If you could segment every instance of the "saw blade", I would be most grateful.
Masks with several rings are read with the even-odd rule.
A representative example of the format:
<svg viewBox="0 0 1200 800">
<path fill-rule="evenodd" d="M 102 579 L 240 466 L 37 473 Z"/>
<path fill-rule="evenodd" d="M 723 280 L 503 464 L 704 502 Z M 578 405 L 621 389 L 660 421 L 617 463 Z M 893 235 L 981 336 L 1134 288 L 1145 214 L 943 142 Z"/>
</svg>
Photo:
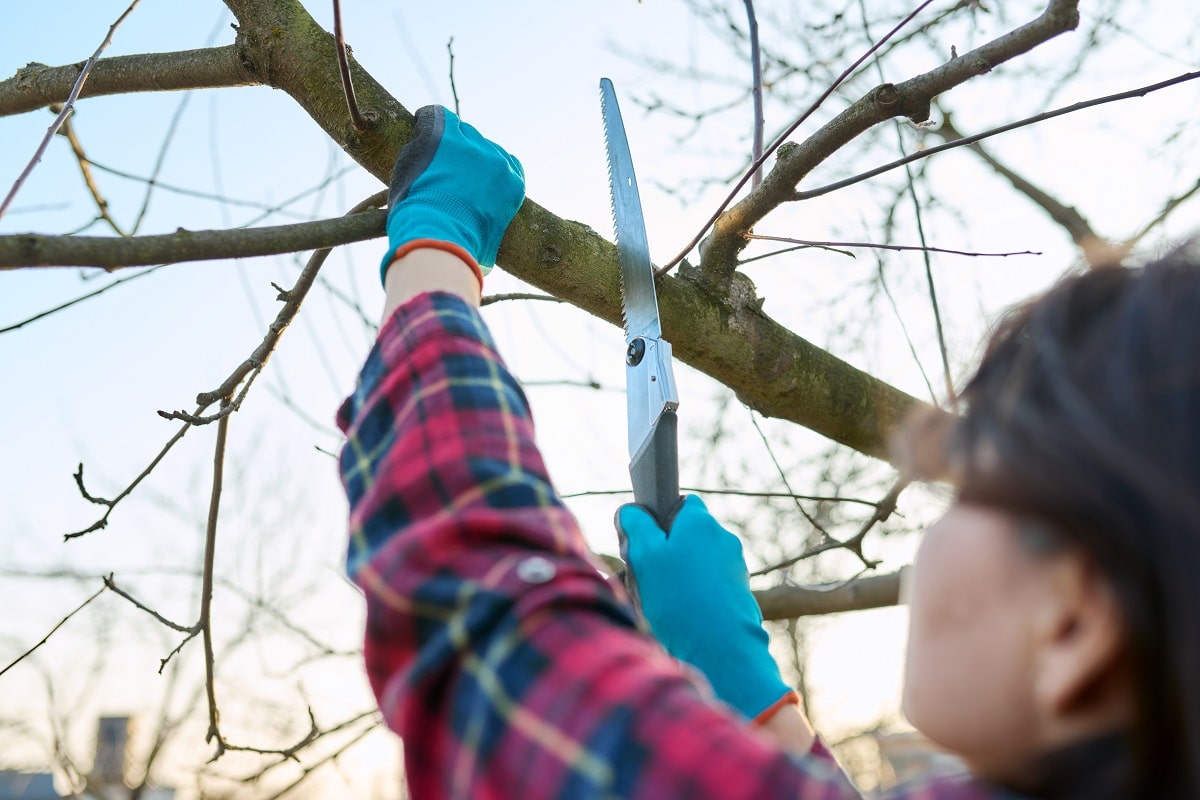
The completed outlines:
<svg viewBox="0 0 1200 800">
<path fill-rule="evenodd" d="M 614 89 L 610 80 L 604 77 L 600 82 L 603 122 L 607 154 L 613 218 L 620 265 L 624 328 L 628 339 L 640 337 L 661 337 L 661 331 L 653 273 L 641 203 L 629 147 Z"/>
</svg>

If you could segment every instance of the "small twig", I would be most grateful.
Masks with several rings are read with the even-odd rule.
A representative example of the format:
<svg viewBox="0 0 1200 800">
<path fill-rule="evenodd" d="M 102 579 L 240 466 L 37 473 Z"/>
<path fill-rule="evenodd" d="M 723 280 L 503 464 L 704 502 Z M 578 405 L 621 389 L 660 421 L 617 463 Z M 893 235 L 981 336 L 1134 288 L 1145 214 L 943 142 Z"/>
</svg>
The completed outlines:
<svg viewBox="0 0 1200 800">
<path fill-rule="evenodd" d="M 19 322 L 0 328 L 0 334 L 11 332 L 63 310 L 104 293 L 117 286 L 153 273 L 165 265 L 158 265 L 138 273 L 117 279 L 99 289 L 71 300 L 27 318 Z"/>
<path fill-rule="evenodd" d="M 1186 201 L 1200 191 L 1200 180 L 1197 180 L 1190 188 L 1178 195 L 1167 200 L 1158 214 L 1151 221 L 1147 223 L 1135 234 L 1124 242 L 1126 248 L 1131 248 L 1144 237 L 1154 228 L 1164 222 L 1170 214 Z"/>
<path fill-rule="evenodd" d="M 907 345 L 930 396 L 931 403 L 937 406 L 937 396 L 917 350 L 894 295 L 887 281 L 882 257 L 877 257 L 877 273 L 880 285 L 898 322 Z"/>
<path fill-rule="evenodd" d="M 211 622 L 211 608 L 217 526 L 223 480 L 223 471 L 229 416 L 221 418 L 218 426 L 214 451 L 212 485 L 206 531 L 201 594 L 201 605 L 198 626 L 201 630 L 205 655 L 205 679 L 209 716 L 209 726 L 205 739 L 206 743 L 216 739 L 217 750 L 212 760 L 219 758 L 226 748 L 219 729 L 219 717 L 215 687 L 215 660 Z"/>
<path fill-rule="evenodd" d="M 764 137 L 763 89 L 761 55 L 759 42 L 757 18 L 752 0 L 744 0 L 748 21 L 749 38 L 751 51 L 753 112 L 754 116 L 752 154 L 752 162 L 757 163 L 761 161 L 763 153 Z M 753 173 L 751 188 L 756 190 L 762 181 L 762 170 L 761 165 Z"/>
<path fill-rule="evenodd" d="M 759 423 L 755 413 L 752 409 L 748 409 L 751 421 L 762 442 L 777 473 L 787 492 L 795 496 L 795 492 L 791 486 L 785 470 L 779 461 L 769 440 Z M 798 498 L 793 501 L 796 508 L 804 519 L 827 540 L 831 538 L 827 530 L 804 508 Z"/>
<path fill-rule="evenodd" d="M 984 252 L 975 252 L 925 246 L 912 246 L 863 242 L 821 241 L 805 240 L 787 237 L 753 234 L 747 234 L 745 238 L 753 240 L 760 240 L 787 243 L 808 247 L 818 247 L 831 249 L 839 247 L 877 249 L 895 251 L 913 251 L 943 253 L 971 257 L 1006 257 L 1022 255 L 1042 255 L 1042 251 Z"/>
<path fill-rule="evenodd" d="M 460 107 L 460 103 L 455 81 L 454 70 L 454 53 L 452 48 L 453 42 L 453 37 L 450 37 L 447 44 L 447 48 L 449 56 L 449 81 L 454 103 L 454 111 L 457 116 L 461 116 Z"/>
<path fill-rule="evenodd" d="M 347 49 L 343 34 L 341 18 L 340 0 L 333 0 L 334 30 L 336 41 L 338 62 L 344 91 L 353 126 L 357 132 L 361 133 L 367 129 L 367 124 L 359 110 L 354 89 L 348 61 Z"/>
<path fill-rule="evenodd" d="M 714 213 L 690 242 L 670 261 L 656 271 L 656 277 L 667 273 L 691 252 L 755 173 L 761 169 L 765 162 L 791 134 L 813 114 L 817 111 L 827 98 L 868 58 L 887 42 L 930 4 L 933 0 L 925 0 L 918 7 L 904 18 L 887 34 L 874 44 L 839 75 L 811 106 L 783 131 L 758 159 L 753 162 L 748 170 L 736 184 Z"/>
<path fill-rule="evenodd" d="M 153 617 L 162 624 L 178 632 L 188 634 L 194 634 L 198 626 L 183 626 L 166 618 L 158 612 L 145 605 L 123 589 L 115 584 L 113 573 L 103 576 L 104 585 L 113 592 L 122 597 L 141 610 Z"/>
<path fill-rule="evenodd" d="M 965 137 L 928 148 L 882 165 L 862 173 L 810 190 L 798 191 L 792 195 L 792 200 L 805 200 L 820 196 L 864 181 L 899 167 L 948 150 L 969 145 L 997 135 L 1061 116 L 1104 104 L 1141 97 L 1200 77 L 1200 70 L 1182 74 L 1160 82 L 1130 90 L 1065 106 L 996 127 L 975 135 Z"/>
<path fill-rule="evenodd" d="M 136 234 L 140 229 L 148 210 L 153 192 L 157 185 L 157 180 L 163 168 L 168 150 L 177 130 L 183 114 L 193 94 L 189 92 L 184 94 L 174 112 L 165 135 L 150 176 L 147 182 L 142 203 L 131 230 L 131 234 Z"/>
<path fill-rule="evenodd" d="M 76 133 L 71 118 L 66 118 L 59 131 L 67 140 L 75 156 L 79 166 L 85 183 L 97 207 L 99 214 L 99 218 L 107 222 L 114 232 L 121 236 L 127 235 L 111 215 L 108 208 L 108 202 L 101 193 L 92 173 L 89 160 Z"/>
<path fill-rule="evenodd" d="M 201 629 L 198 625 L 186 632 L 188 633 L 173 650 L 160 660 L 160 666 L 158 672 L 160 675 L 174 656 L 181 652 L 185 645 L 201 633 Z"/>
<path fill-rule="evenodd" d="M 873 562 L 865 558 L 862 552 L 862 542 L 866 535 L 875 525 L 888 519 L 895 511 L 898 497 L 908 485 L 908 481 L 902 478 L 896 481 L 886 494 L 876 505 L 873 514 L 860 527 L 854 536 L 844 541 L 833 539 L 810 548 L 798 555 L 751 573 L 752 578 L 792 566 L 800 561 L 832 549 L 846 549 L 852 552 L 869 568 L 877 566 L 879 562 Z"/>
<path fill-rule="evenodd" d="M 292 745 L 284 748 L 262 748 L 254 746 L 236 745 L 221 739 L 219 746 L 224 752 L 246 752 L 264 755 L 279 755 L 285 761 L 299 762 L 297 755 L 299 751 L 309 746 L 321 737 L 322 732 L 315 719 L 314 713 L 310 705 L 307 710 L 309 718 L 310 728 L 299 741 Z M 210 763 L 219 757 L 220 753 L 209 761 Z"/>
<path fill-rule="evenodd" d="M 158 411 L 159 415 L 168 419 L 179 419 L 193 425 L 201 425 L 220 420 L 239 409 L 250 387 L 265 366 L 278 344 L 280 338 L 295 317 L 327 258 L 332 253 L 332 247 L 315 250 L 292 288 L 282 293 L 287 297 L 258 346 L 216 389 L 197 395 L 197 403 L 203 408 L 194 413 L 179 411 Z M 376 207 L 386 201 L 386 192 L 378 192 L 357 205 L 345 215 L 351 216 L 369 208 Z M 199 416 L 203 410 L 219 400 L 229 399 L 215 415 Z"/>
<path fill-rule="evenodd" d="M 504 301 L 521 300 L 530 300 L 554 302 L 560 303 L 568 301 L 561 298 L 549 295 L 533 293 L 516 292 L 514 293 L 507 293 L 484 296 L 481 301 L 481 306 L 485 306 Z"/>
<path fill-rule="evenodd" d="M 3 675 L 38 649 L 43 645 L 68 621 L 76 614 L 91 603 L 105 591 L 107 587 L 102 587 L 68 614 L 49 631 L 40 641 L 24 652 L 2 669 L 0 669 L 0 676 Z"/>
<path fill-rule="evenodd" d="M 852 252 L 831 247 L 819 244 L 803 244 L 785 248 L 754 256 L 738 260 L 738 267 L 747 264 L 804 249 L 820 249 L 846 256 L 852 258 L 857 258 Z M 684 265 L 688 263 L 685 258 Z"/>
<path fill-rule="evenodd" d="M 308 744 L 314 743 L 318 740 L 338 733 L 349 728 L 365 719 L 375 717 L 368 730 L 373 729 L 380 724 L 380 712 L 376 707 L 367 711 L 361 712 L 339 723 L 319 731 Z M 252 783 L 260 780 L 276 768 L 295 760 L 289 755 L 279 754 L 283 756 L 277 761 L 265 766 L 255 774 L 249 775 L 241 779 L 243 783 Z"/>
<path fill-rule="evenodd" d="M 378 722 L 366 728 L 344 744 L 337 750 L 323 758 L 308 765 L 294 781 L 266 800 L 277 800 L 290 792 L 304 781 L 309 775 L 331 761 L 335 761 L 342 755 L 379 727 Z"/>
<path fill-rule="evenodd" d="M 157 466 L 169 451 L 186 433 L 192 426 L 186 422 L 167 442 L 146 468 L 119 494 L 111 500 L 93 497 L 86 490 L 83 484 L 83 464 L 80 463 L 77 472 L 73 474 L 82 496 L 90 502 L 106 506 L 107 510 L 101 518 L 87 528 L 80 531 L 64 534 L 64 542 L 107 527 L 108 518 L 116 506 L 136 488 Z M 197 413 L 204 409 L 200 408 Z"/>
<path fill-rule="evenodd" d="M 273 214 L 284 214 L 299 220 L 310 220 L 308 215 L 287 211 L 285 207 L 303 198 L 304 194 L 294 196 L 282 203 L 274 204 L 225 196 L 219 192 L 207 192 L 180 186 L 156 180 L 155 185 L 160 190 L 185 196 L 214 201 L 226 205 L 257 209 L 267 212 L 266 216 Z M 88 163 L 97 170 L 132 181 L 149 184 L 150 178 L 114 168 L 88 158 Z M 335 178 L 346 174 L 354 168 L 348 167 L 337 174 Z M 319 188 L 324 186 L 323 181 Z"/>
<path fill-rule="evenodd" d="M 92 69 L 98 60 L 100 55 L 110 44 L 115 30 L 130 14 L 141 0 L 134 0 L 110 27 L 106 36 L 94 53 L 84 64 L 61 110 L 51 124 L 29 163 L 19 176 L 0 206 L 0 219 L 4 216 L 19 191 L 43 156 L 51 140 L 72 112 L 75 103 Z"/>
</svg>

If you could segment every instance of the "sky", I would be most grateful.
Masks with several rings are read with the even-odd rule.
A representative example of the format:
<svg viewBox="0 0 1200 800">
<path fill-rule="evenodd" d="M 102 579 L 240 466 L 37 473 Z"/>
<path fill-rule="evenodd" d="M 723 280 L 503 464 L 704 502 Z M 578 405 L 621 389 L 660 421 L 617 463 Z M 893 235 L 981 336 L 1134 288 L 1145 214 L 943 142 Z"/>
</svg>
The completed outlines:
<svg viewBox="0 0 1200 800">
<path fill-rule="evenodd" d="M 299 270 L 294 257 L 173 265 L 67 311 L 0 336 L 0 600 L 9 611 L 0 630 L 0 663 L 34 643 L 97 587 L 97 581 L 34 580 L 14 573 L 114 574 L 173 620 L 195 619 L 194 571 L 201 553 L 214 431 L 193 430 L 101 531 L 65 544 L 61 534 L 91 525 L 99 510 L 80 499 L 71 475 L 81 461 L 92 493 L 112 496 L 144 467 L 175 429 L 154 412 L 190 408 L 196 393 L 213 387 L 252 350 L 276 308 L 271 281 L 287 286 Z M 579 220 L 608 237 L 611 225 L 597 86 L 602 75 L 615 81 L 639 176 L 653 258 L 661 264 L 690 237 L 724 192 L 719 186 L 680 188 L 680 177 L 727 179 L 744 163 L 749 109 L 715 118 L 689 139 L 680 120 L 642 111 L 634 101 L 659 95 L 694 108 L 725 103 L 747 71 L 680 2 L 471 2 L 344 4 L 343 24 L 356 58 L 408 108 L 460 99 L 462 116 L 523 159 L 529 196 L 564 218 Z M 330 454 L 339 444 L 331 419 L 365 354 L 382 301 L 377 282 L 380 242 L 341 249 L 322 273 L 357 309 L 319 286 L 232 424 L 218 560 L 232 587 L 218 601 L 231 622 L 247 611 L 234 589 L 282 598 L 288 612 L 344 650 L 355 647 L 361 615 L 356 592 L 340 578 L 345 507 Z M 159 174 L 140 233 L 227 227 L 335 216 L 382 187 L 344 156 L 283 91 L 254 88 L 81 100 L 72 121 L 92 160 L 133 175 Z M 561 493 L 626 487 L 622 334 L 576 309 L 544 303 L 504 303 L 484 312 L 514 372 L 527 386 L 548 463 Z M 1084 113 L 1013 134 L 994 147 L 1082 210 L 1105 235 L 1125 236 L 1168 195 L 1196 180 L 1197 156 L 1175 156 L 1155 138 L 1200 106 L 1194 86 L 1127 105 Z M 954 152 L 928 167 L 941 193 L 929 198 L 931 234 L 938 244 L 982 251 L 1036 250 L 1039 257 L 935 261 L 956 378 L 961 378 L 988 323 L 1003 307 L 1046 286 L 1074 257 L 1068 240 L 1035 211 L 997 190 L 996 178 L 967 155 Z M 821 252 L 784 264 L 769 260 L 748 268 L 770 313 L 792 329 L 917 396 L 929 395 L 904 339 L 906 333 L 936 382 L 937 352 L 919 258 L 901 262 L 894 279 L 898 315 L 847 290 L 871 281 L 876 260 Z M 88 713 L 145 712 L 158 701 L 158 660 L 176 644 L 110 595 L 69 623 L 38 655 L 39 668 L 57 676 Z M 902 608 L 812 623 L 811 683 L 818 718 L 841 732 L 895 716 L 904 625 Z M 960 127 L 978 130 L 1053 106 L 1121 90 L 1196 68 L 1194 31 L 1165 29 L 1163 11 L 1086 73 L 1078 85 L 1051 97 L 1048 85 L 976 82 L 954 92 Z M 58 66 L 87 58 L 127 3 L 0 0 L 0 77 L 32 61 Z M 114 34 L 107 56 L 231 43 L 230 16 L 220 4 L 145 0 Z M 59 137 L 22 190 L 0 233 L 71 231 L 95 216 L 70 150 Z M 867 186 L 780 213 L 758 232 L 826 239 L 867 227 L 886 192 Z M 0 273 L 0 328 L 113 280 L 87 271 L 60 269 Z M 719 473 L 704 445 L 726 391 L 679 364 L 685 483 L 711 482 Z M 291 688 L 265 690 L 277 715 L 296 723 L 296 685 L 318 708 L 370 703 L 350 660 L 303 667 Z M 0 189 L 5 190 L 26 165 L 52 117 L 44 111 L 0 119 Z M 0 677 L 0 707 L 40 714 L 50 701 L 32 664 Z M 748 415 L 735 402 L 736 445 L 716 452 L 721 467 L 770 476 Z M 614 552 L 611 515 L 620 497 L 571 499 L 594 549 Z M 230 656 L 230 671 L 279 672 L 278 657 L 304 655 L 268 636 Z M 128 227 L 145 200 L 145 183 L 98 171 L 111 210 Z M 229 681 L 230 724 L 254 728 L 252 708 L 268 699 Z M 1032 72 L 1060 70 L 1078 44 L 1065 38 L 1037 51 L 1027 62 Z M 766 420 L 762 428 L 803 456 L 821 450 L 819 439 Z M 1027 3 L 981 18 L 960 42 L 1008 29 Z M 896 81 L 937 63 L 914 54 L 886 64 L 885 76 Z M 787 12 L 773 10 L 763 29 L 764 43 L 785 51 Z M 886 570 L 906 564 L 914 542 L 876 544 Z M 826 175 L 878 163 L 874 152 L 855 146 Z M 650 61 L 665 60 L 720 79 L 711 83 L 678 80 Z M 778 130 L 797 110 L 792 102 L 769 105 L 768 130 Z M 1166 239 L 1197 228 L 1194 206 L 1168 225 Z M 488 281 L 488 293 L 526 289 L 499 268 Z M 918 521 L 934 504 L 916 492 L 906 511 Z M 236 199 L 223 203 L 169 191 L 167 184 Z M 731 518 L 758 519 L 744 503 L 718 502 Z M 106 662 L 96 691 L 85 692 L 92 660 Z M 181 656 L 192 679 L 199 668 L 199 649 L 191 645 Z M 331 28 L 329 4 L 307 3 L 317 20 Z M 913 244 L 913 222 L 901 219 L 895 240 Z M 368 758 L 389 756 L 394 745 L 379 736 Z M 262 207 L 286 206 L 263 219 Z M 1187 153 L 1187 133 L 1174 146 Z"/>
</svg>

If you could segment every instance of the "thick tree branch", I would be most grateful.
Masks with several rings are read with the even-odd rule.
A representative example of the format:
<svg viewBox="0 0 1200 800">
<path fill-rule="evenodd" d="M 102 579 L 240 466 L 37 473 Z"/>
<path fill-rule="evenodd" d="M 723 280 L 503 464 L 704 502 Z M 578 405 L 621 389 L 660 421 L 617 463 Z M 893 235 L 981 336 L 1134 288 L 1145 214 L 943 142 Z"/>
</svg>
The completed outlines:
<svg viewBox="0 0 1200 800">
<path fill-rule="evenodd" d="M 893 606 L 898 605 L 901 572 L 868 576 L 837 584 L 813 586 L 794 586 L 782 585 L 754 592 L 765 620 L 791 619 L 796 617 L 826 614 Z"/>
<path fill-rule="evenodd" d="M 258 81 L 239 59 L 236 45 L 183 51 L 122 56 L 98 60 L 80 94 L 81 98 L 117 94 L 255 85 Z M 83 64 L 76 64 L 53 67 L 34 62 L 18 70 L 13 77 L 0 81 L 0 117 L 27 112 L 66 100 Z"/>
<path fill-rule="evenodd" d="M 1077 0 L 1050 0 L 1048 7 L 1038 18 L 988 43 L 923 74 L 898 84 L 882 84 L 851 105 L 802 143 L 780 148 L 776 164 L 758 189 L 725 212 L 715 223 L 712 234 L 701 247 L 704 278 L 716 288 L 728 285 L 736 265 L 738 254 L 746 244 L 745 234 L 772 209 L 795 198 L 795 187 L 814 168 L 853 139 L 875 125 L 892 117 L 904 116 L 919 122 L 927 119 L 933 98 L 1026 52 L 1060 34 L 1073 29 L 1078 23 Z"/>
<path fill-rule="evenodd" d="M 385 211 L 371 210 L 357 214 L 318 221 L 266 227 L 210 231 L 189 231 L 182 229 L 173 234 L 121 238 L 42 235 L 30 233 L 0 236 L 0 270 L 31 267 L 74 266 L 102 267 L 111 270 L 128 267 L 201 260 L 250 257 L 295 252 L 335 246 L 377 237 L 384 234 Z"/>
<path fill-rule="evenodd" d="M 884 457 L 887 434 L 918 401 L 812 345 L 762 313 L 747 282 L 737 291 L 718 296 L 703 291 L 685 271 L 683 277 L 662 279 L 659 299 L 665 333 L 679 358 L 731 387 L 743 402 L 767 416 L 785 418 L 865 453 Z M 371 127 L 357 134 L 348 115 L 333 36 L 320 28 L 297 0 L 225 0 L 238 19 L 240 59 L 262 82 L 288 92 L 346 152 L 383 182 L 388 181 L 398 149 L 411 137 L 413 116 L 352 58 L 349 63 L 359 105 Z M 621 325 L 621 304 L 616 249 L 587 226 L 559 218 L 528 198 L 502 241 L 498 261 L 512 274 L 613 324 Z"/>
</svg>

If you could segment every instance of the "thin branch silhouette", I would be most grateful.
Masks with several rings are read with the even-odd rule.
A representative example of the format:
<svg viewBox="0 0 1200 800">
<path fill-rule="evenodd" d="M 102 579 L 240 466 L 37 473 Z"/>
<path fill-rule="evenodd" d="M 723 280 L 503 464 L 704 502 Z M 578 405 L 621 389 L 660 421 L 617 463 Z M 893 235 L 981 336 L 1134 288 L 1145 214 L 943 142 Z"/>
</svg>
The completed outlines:
<svg viewBox="0 0 1200 800">
<path fill-rule="evenodd" d="M 755 173 L 760 170 L 767 160 L 787 139 L 798 127 L 816 112 L 825 101 L 855 69 L 880 48 L 930 4 L 933 0 L 925 0 L 917 8 L 905 17 L 887 34 L 880 40 L 876 42 L 835 79 L 831 85 L 818 97 L 816 101 L 779 135 L 759 158 L 755 159 L 748 170 L 736 184 L 725 199 L 696 235 L 674 258 L 656 271 L 656 277 L 664 275 L 685 258 L 704 236 Z"/>
<path fill-rule="evenodd" d="M 108 588 L 103 586 L 69 613 L 59 622 L 37 643 L 24 652 L 0 670 L 0 677 L 6 673 L 15 666 L 23 661 L 43 645 L 64 625 L 74 616 L 99 597 Z"/>
<path fill-rule="evenodd" d="M 968 251 L 928 246 L 902 245 L 864 242 L 807 240 L 769 235 L 747 234 L 746 239 L 795 244 L 804 247 L 816 247 L 828 249 L 845 248 L 859 248 L 898 251 L 908 251 L 929 252 L 958 255 L 969 257 L 1007 257 L 1025 255 L 1043 255 L 1041 251 L 982 252 Z M 786 251 L 779 251 L 773 255 L 799 248 L 790 248 Z M 746 263 L 754 259 L 746 259 L 742 263 Z"/>
<path fill-rule="evenodd" d="M 923 150 L 850 177 L 810 190 L 794 192 L 792 200 L 811 199 L 864 181 L 899 167 L 955 148 L 969 145 L 997 135 L 1061 116 L 1101 105 L 1140 97 L 1200 78 L 1200 70 L 1181 74 L 1167 80 L 1126 91 L 1072 104 L 1031 116 L 972 135 Z"/>
<path fill-rule="evenodd" d="M 100 54 L 108 47 L 117 28 L 132 12 L 141 0 L 134 0 L 109 28 L 107 35 L 92 55 L 84 64 L 61 110 L 51 124 L 29 163 L 19 176 L 0 205 L 0 218 L 2 218 L 33 170 L 41 160 L 53 137 L 72 112 L 76 101 L 91 71 L 99 59 Z"/>
<path fill-rule="evenodd" d="M 117 279 L 98 289 L 26 318 L 16 323 L 0 328 L 0 334 L 14 331 L 85 301 L 105 293 L 112 289 L 155 272 L 165 265 L 157 265 L 140 272 Z"/>
<path fill-rule="evenodd" d="M 106 198 L 102 195 L 91 171 L 90 162 L 77 135 L 71 118 L 65 118 L 58 133 L 66 138 L 76 158 L 85 183 L 97 207 L 100 219 L 106 222 L 119 237 L 128 235 L 111 215 Z"/>
</svg>

